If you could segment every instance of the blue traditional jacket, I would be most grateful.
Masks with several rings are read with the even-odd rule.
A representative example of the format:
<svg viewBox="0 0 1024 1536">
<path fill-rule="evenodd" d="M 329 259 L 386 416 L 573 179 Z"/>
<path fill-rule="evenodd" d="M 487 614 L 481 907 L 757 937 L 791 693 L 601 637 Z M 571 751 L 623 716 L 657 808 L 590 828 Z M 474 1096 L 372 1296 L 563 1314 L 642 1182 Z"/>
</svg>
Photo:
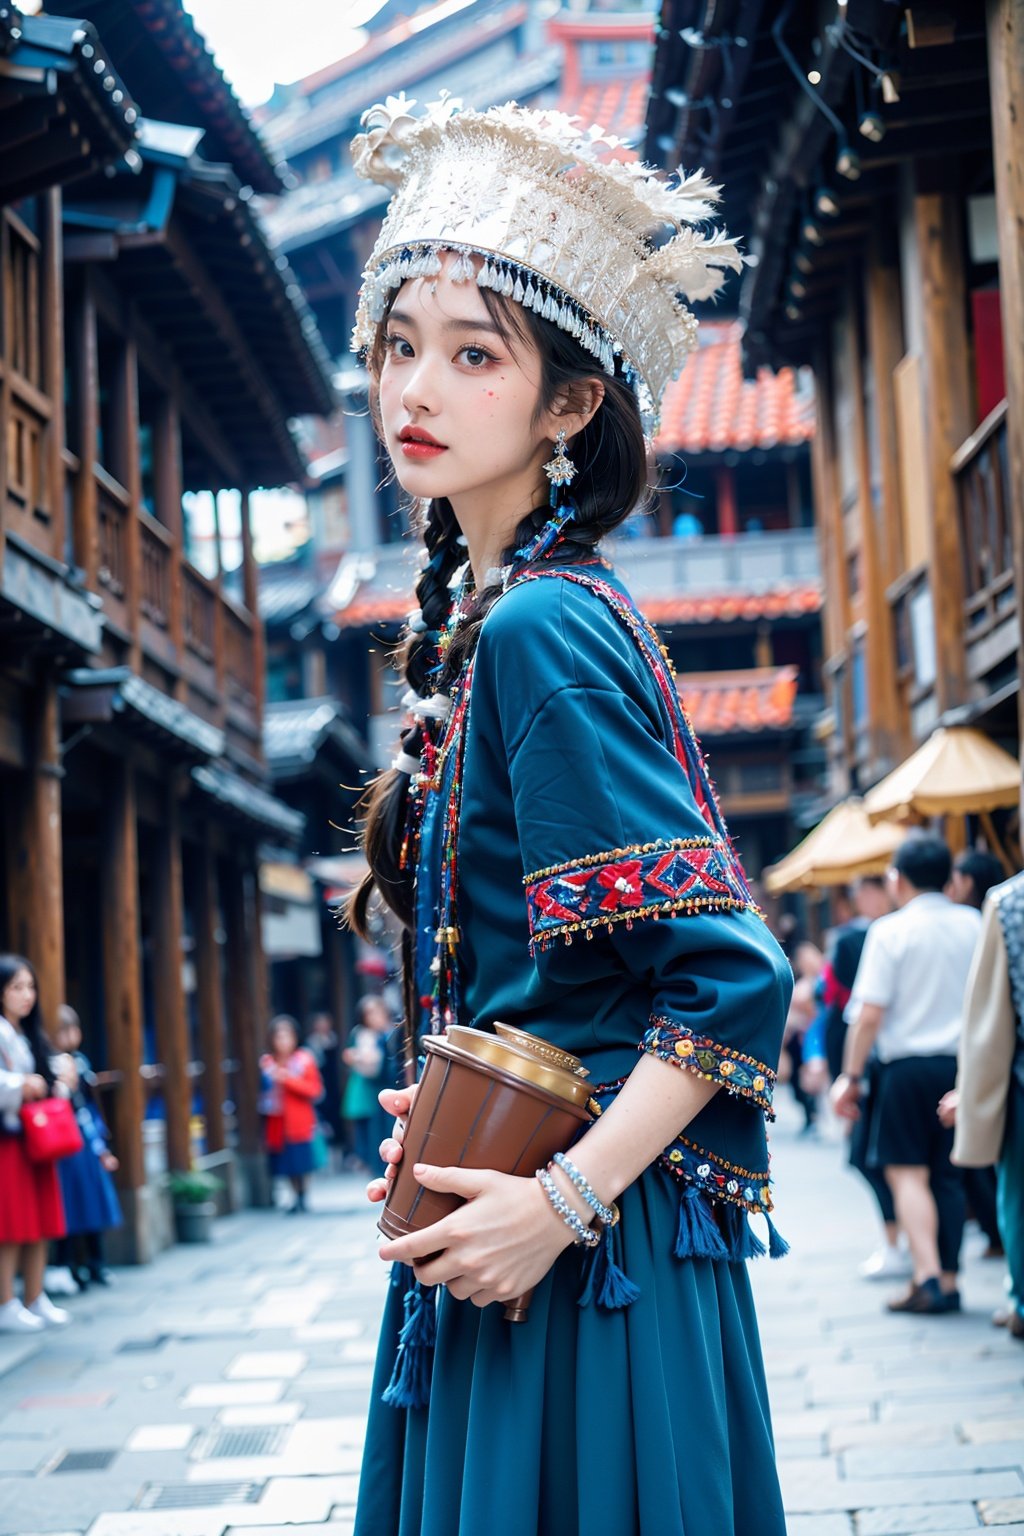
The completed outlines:
<svg viewBox="0 0 1024 1536">
<path fill-rule="evenodd" d="M 470 678 L 456 694 L 448 731 L 462 739 L 441 744 L 438 770 L 426 789 L 417 875 L 417 973 L 425 1031 L 456 1021 L 485 1029 L 498 1020 L 520 1026 L 581 1057 L 601 1106 L 609 1102 L 644 1051 L 717 1082 L 723 1087 L 660 1158 L 685 1195 L 677 1253 L 709 1251 L 743 1259 L 763 1250 L 741 1213 L 771 1211 L 766 1130 L 793 973 L 754 905 L 660 645 L 619 584 L 600 567 L 549 567 L 527 573 L 494 604 L 482 625 Z M 437 975 L 446 952 L 451 870 L 444 851 L 446 839 L 457 841 L 457 932 L 452 928 L 453 986 L 442 1013 L 437 1006 Z M 696 1195 L 717 1211 L 718 1244 L 707 1222 L 694 1229 Z M 462 781 L 453 799 L 452 775 Z"/>
</svg>

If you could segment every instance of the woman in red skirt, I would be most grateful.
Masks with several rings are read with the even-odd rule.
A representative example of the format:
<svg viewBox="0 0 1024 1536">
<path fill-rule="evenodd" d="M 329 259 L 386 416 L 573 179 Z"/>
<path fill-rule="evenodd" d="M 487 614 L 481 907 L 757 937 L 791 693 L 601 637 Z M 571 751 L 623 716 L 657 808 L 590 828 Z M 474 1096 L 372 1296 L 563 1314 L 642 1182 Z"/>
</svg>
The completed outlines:
<svg viewBox="0 0 1024 1536">
<path fill-rule="evenodd" d="M 39 1014 L 37 981 L 31 964 L 21 956 L 0 955 L 0 1332 L 33 1332 L 70 1323 L 70 1314 L 52 1304 L 42 1289 L 48 1242 L 65 1234 L 63 1207 L 55 1163 L 32 1163 L 25 1153 L 20 1114 L 22 1104 L 49 1097 L 56 1086 Z M 24 1303 L 14 1296 L 14 1283 L 20 1256 L 24 1285 Z"/>
</svg>

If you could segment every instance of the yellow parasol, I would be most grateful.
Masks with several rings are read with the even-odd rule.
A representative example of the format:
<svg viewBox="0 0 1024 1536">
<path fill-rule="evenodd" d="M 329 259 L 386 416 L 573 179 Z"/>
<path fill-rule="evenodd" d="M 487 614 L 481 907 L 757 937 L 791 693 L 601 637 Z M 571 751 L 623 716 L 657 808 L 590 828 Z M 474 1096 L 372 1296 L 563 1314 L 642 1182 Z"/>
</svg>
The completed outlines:
<svg viewBox="0 0 1024 1536">
<path fill-rule="evenodd" d="M 904 829 L 888 824 L 874 826 L 868 821 L 862 800 L 851 797 L 834 807 L 814 829 L 780 862 L 764 871 L 764 883 L 768 892 L 775 894 L 806 888 L 842 885 L 859 876 L 884 873 L 890 864 L 892 855 L 905 836 Z"/>
<path fill-rule="evenodd" d="M 871 823 L 903 822 L 915 817 L 976 814 L 1016 806 L 1021 796 L 1021 769 L 1016 759 L 977 729 L 965 725 L 937 728 L 928 740 L 902 764 L 879 782 L 865 797 L 864 808 Z"/>
</svg>

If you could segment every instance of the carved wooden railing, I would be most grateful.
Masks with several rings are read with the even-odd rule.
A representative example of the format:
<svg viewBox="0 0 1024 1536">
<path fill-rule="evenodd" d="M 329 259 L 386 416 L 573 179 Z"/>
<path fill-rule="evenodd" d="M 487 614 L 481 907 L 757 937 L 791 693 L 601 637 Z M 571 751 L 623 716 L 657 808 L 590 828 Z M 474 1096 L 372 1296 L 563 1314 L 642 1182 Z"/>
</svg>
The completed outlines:
<svg viewBox="0 0 1024 1536">
<path fill-rule="evenodd" d="M 185 564 L 182 573 L 183 597 L 183 636 L 186 650 L 210 667 L 214 665 L 216 644 L 216 610 L 218 595 L 213 584 L 192 566 Z"/>
<path fill-rule="evenodd" d="M 166 631 L 170 628 L 172 596 L 172 560 L 175 541 L 172 532 L 143 510 L 139 514 L 141 541 L 140 610 L 144 618 L 161 631 Z"/>
<path fill-rule="evenodd" d="M 227 703 L 238 706 L 250 715 L 256 708 L 255 679 L 255 665 L 256 653 L 252 619 L 247 613 L 237 608 L 228 600 L 224 600 L 224 684 Z"/>
<path fill-rule="evenodd" d="M 1012 541 L 1008 500 L 1009 473 L 1007 439 L 1007 402 L 1002 401 L 954 455 L 951 464 L 959 502 L 961 550 L 963 567 L 965 639 L 969 645 L 983 638 L 1013 615 L 1015 603 Z"/>
<path fill-rule="evenodd" d="M 128 492 L 97 465 L 94 470 L 96 485 L 98 544 L 97 580 L 101 590 L 107 615 L 126 632 L 129 627 L 128 597 L 129 585 L 129 519 L 132 514 Z"/>
</svg>

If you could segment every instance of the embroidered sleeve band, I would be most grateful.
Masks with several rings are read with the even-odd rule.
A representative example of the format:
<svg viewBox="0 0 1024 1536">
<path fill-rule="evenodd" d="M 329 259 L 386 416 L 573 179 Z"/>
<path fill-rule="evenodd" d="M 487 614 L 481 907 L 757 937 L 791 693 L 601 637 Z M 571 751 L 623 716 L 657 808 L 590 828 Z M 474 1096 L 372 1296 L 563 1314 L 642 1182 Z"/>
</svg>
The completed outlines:
<svg viewBox="0 0 1024 1536">
<path fill-rule="evenodd" d="M 543 947 L 560 937 L 571 943 L 573 933 L 636 920 L 707 911 L 757 910 L 733 872 L 733 863 L 721 837 L 663 840 L 591 855 L 527 875 L 525 882 L 532 951 Z"/>
<path fill-rule="evenodd" d="M 695 1072 L 707 1080 L 720 1085 L 732 1094 L 750 1099 L 760 1107 L 769 1119 L 774 1119 L 772 1103 L 776 1074 L 765 1065 L 750 1057 L 729 1049 L 711 1038 L 697 1035 L 678 1022 L 662 1017 L 654 1017 L 640 1044 L 640 1050 Z"/>
</svg>

